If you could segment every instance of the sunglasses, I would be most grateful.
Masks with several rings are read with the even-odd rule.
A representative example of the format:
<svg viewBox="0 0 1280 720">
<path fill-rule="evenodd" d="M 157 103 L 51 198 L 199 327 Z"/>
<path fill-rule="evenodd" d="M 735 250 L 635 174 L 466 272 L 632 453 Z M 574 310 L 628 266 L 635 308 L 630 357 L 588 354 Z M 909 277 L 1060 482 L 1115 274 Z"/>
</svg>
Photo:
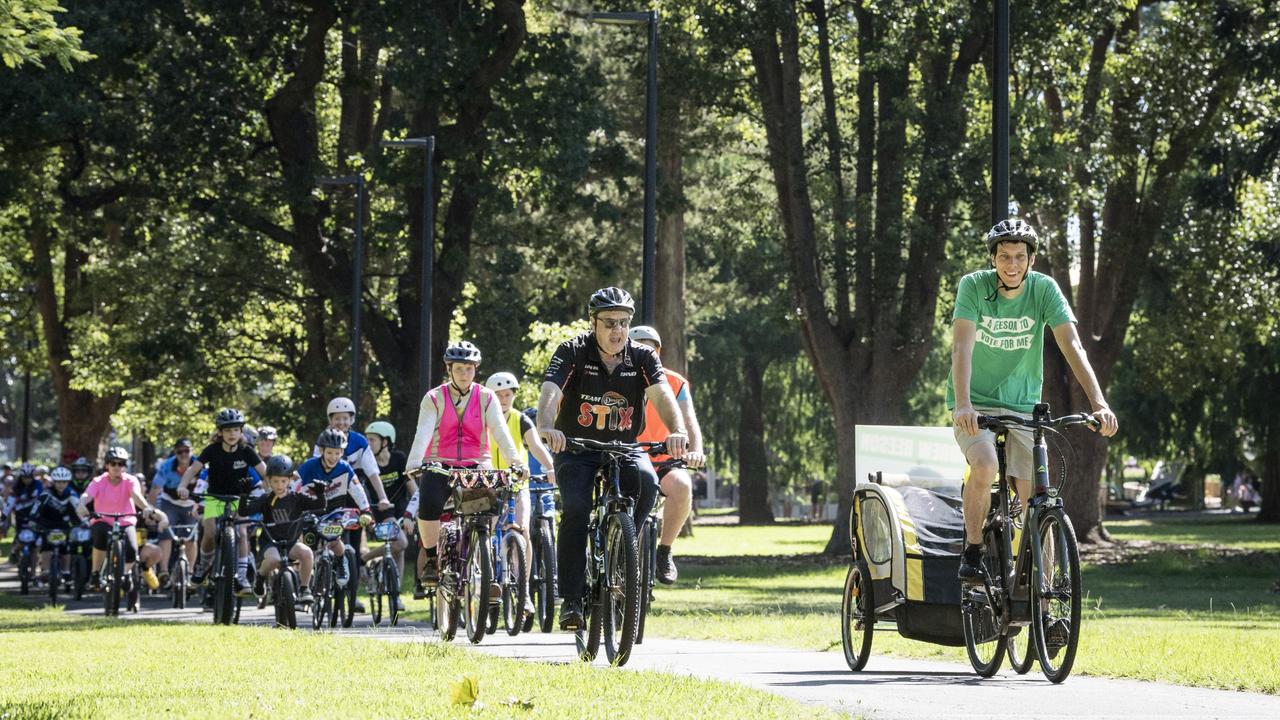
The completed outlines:
<svg viewBox="0 0 1280 720">
<path fill-rule="evenodd" d="M 176 454 L 191 454 L 192 450 L 189 448 L 183 448 L 176 450 Z"/>
<path fill-rule="evenodd" d="M 114 467 L 116 466 L 121 467 L 125 467 L 126 463 L 118 461 L 109 461 L 104 464 L 108 467 Z"/>
<path fill-rule="evenodd" d="M 625 329 L 630 326 L 631 318 L 621 318 L 617 319 L 598 317 L 597 320 L 603 324 L 608 329 L 613 330 L 611 329 L 621 328 Z"/>
</svg>

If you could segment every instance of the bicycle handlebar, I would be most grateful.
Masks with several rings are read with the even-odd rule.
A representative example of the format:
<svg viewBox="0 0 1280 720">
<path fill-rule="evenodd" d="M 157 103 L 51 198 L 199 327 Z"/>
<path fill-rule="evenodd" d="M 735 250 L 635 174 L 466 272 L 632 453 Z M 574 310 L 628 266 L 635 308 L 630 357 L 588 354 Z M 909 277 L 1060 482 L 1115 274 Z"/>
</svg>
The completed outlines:
<svg viewBox="0 0 1280 720">
<path fill-rule="evenodd" d="M 649 453 L 658 452 L 665 452 L 666 448 L 665 442 L 650 442 L 600 441 L 586 438 L 566 437 L 566 448 L 571 448 L 586 452 L 629 453 L 639 449 Z"/>
<path fill-rule="evenodd" d="M 1077 413 L 1045 420 L 1040 420 L 1012 415 L 979 415 L 977 419 L 979 428 L 993 430 L 1007 429 L 1011 424 L 1033 429 L 1038 428 L 1055 429 L 1084 424 L 1096 430 L 1101 427 L 1101 423 L 1091 415 L 1086 413 Z"/>
</svg>

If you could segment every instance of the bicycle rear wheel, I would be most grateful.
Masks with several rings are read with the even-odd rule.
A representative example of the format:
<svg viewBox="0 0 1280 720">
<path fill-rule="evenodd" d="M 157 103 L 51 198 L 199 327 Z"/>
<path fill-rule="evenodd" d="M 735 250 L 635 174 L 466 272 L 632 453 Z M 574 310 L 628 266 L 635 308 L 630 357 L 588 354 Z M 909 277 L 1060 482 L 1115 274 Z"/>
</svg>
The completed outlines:
<svg viewBox="0 0 1280 720">
<path fill-rule="evenodd" d="M 122 541 L 117 540 L 109 545 L 107 561 L 104 565 L 104 569 L 110 576 L 105 585 L 105 599 L 106 615 L 111 616 L 118 616 L 123 592 L 124 558 Z"/>
<path fill-rule="evenodd" d="M 538 546 L 540 557 L 539 581 L 536 585 L 538 594 L 535 601 L 540 628 L 543 633 L 549 633 L 553 629 L 556 604 L 556 595 L 557 563 L 555 542 L 549 522 L 540 523 Z"/>
<path fill-rule="evenodd" d="M 1028 673 L 1036 659 L 1036 653 L 1029 626 L 1021 628 L 1011 628 L 1009 633 L 1006 637 L 1006 651 L 1011 669 L 1020 675 Z"/>
<path fill-rule="evenodd" d="M 1037 530 L 1042 551 L 1033 560 L 1033 607 L 1042 612 L 1033 612 L 1032 633 L 1036 652 L 1045 677 L 1054 683 L 1060 683 L 1068 677 L 1072 669 L 1077 649 L 1081 624 L 1081 584 L 1077 541 L 1069 517 L 1060 509 L 1054 509 L 1045 514 L 1039 521 Z"/>
<path fill-rule="evenodd" d="M 50 559 L 50 565 L 47 569 L 49 577 L 48 589 L 49 595 L 49 601 L 51 605 L 56 604 L 58 593 L 61 583 L 61 553 L 56 550 L 52 552 Z"/>
<path fill-rule="evenodd" d="M 25 543 L 19 555 L 19 566 L 20 594 L 24 595 L 28 594 L 33 572 L 32 566 L 33 564 L 30 549 Z"/>
<path fill-rule="evenodd" d="M 344 594 L 343 603 L 345 612 L 342 618 L 342 628 L 350 628 L 353 623 L 358 595 L 360 572 L 360 567 L 356 550 L 351 546 L 346 546 L 345 553 L 349 578 L 347 586 L 342 589 Z"/>
<path fill-rule="evenodd" d="M 187 598 L 189 579 L 187 560 L 184 553 L 175 564 L 171 579 L 171 588 L 173 607 L 177 609 L 185 609 Z"/>
<path fill-rule="evenodd" d="M 277 619 L 277 623 L 281 628 L 296 629 L 296 592 L 295 577 L 291 569 L 286 568 L 279 571 L 277 575 L 277 583 L 275 599 Z"/>
<path fill-rule="evenodd" d="M 644 524 L 640 533 L 639 547 L 638 551 L 640 563 L 640 589 L 641 595 L 639 616 L 635 644 L 643 644 L 647 617 L 653 597 L 653 590 L 655 583 L 656 551 L 656 518 L 650 517 Z"/>
<path fill-rule="evenodd" d="M 851 671 L 861 671 L 868 661 L 873 637 L 875 604 L 871 580 L 867 569 L 861 562 L 857 562 L 848 569 L 842 601 L 842 642 L 845 659 Z"/>
<path fill-rule="evenodd" d="M 1004 593 L 1003 582 L 1003 570 L 996 551 L 999 544 L 994 532 L 987 535 L 987 550 L 983 557 L 983 584 L 963 585 L 961 591 L 961 610 L 967 655 L 976 673 L 983 677 L 992 677 L 998 670 L 1006 653 L 1006 638 L 1002 630 Z"/>
<path fill-rule="evenodd" d="M 606 538 L 604 584 L 602 596 L 604 642 L 607 658 L 612 665 L 622 667 L 628 660 L 636 637 L 641 600 L 640 593 L 639 562 L 634 521 L 627 512 L 615 512 L 606 519 L 605 534 Z"/>
<path fill-rule="evenodd" d="M 386 559 L 383 564 L 381 579 L 383 590 L 387 603 L 387 612 L 389 624 L 394 627 L 398 624 L 399 614 L 400 577 L 398 568 L 394 560 Z"/>
<path fill-rule="evenodd" d="M 77 553 L 72 560 L 73 588 L 73 596 L 76 601 L 81 600 L 86 586 L 90 576 L 89 561 L 84 555 Z"/>
</svg>

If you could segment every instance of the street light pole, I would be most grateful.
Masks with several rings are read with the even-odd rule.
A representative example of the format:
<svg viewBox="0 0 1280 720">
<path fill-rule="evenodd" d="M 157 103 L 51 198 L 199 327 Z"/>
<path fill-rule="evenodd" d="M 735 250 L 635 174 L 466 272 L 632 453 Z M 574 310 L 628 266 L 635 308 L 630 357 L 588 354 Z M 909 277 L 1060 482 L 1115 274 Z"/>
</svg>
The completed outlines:
<svg viewBox="0 0 1280 720">
<path fill-rule="evenodd" d="M 992 89 L 993 109 L 992 127 L 993 139 L 992 178 L 992 225 L 1009 217 L 1009 64 L 1010 50 L 1009 27 L 1009 0 L 995 0 L 995 29 L 993 85 Z"/>
<path fill-rule="evenodd" d="M 361 306 L 364 250 L 363 245 L 363 217 L 366 199 L 365 181 L 362 174 L 345 176 L 318 178 L 318 183 L 323 186 L 355 185 L 357 193 L 355 228 L 355 244 L 353 261 L 351 298 L 352 308 L 351 370 L 350 390 L 353 402 L 358 405 L 360 397 L 361 319 Z"/>
<path fill-rule="evenodd" d="M 642 319 L 645 324 L 654 325 L 655 317 L 656 283 L 656 240 L 657 218 L 656 210 L 657 168 L 656 148 L 657 144 L 657 98 L 658 13 L 655 9 L 644 12 L 593 12 L 588 15 L 588 20 L 594 23 L 620 25 L 646 25 L 648 32 L 648 59 L 645 155 L 645 170 L 642 281 Z"/>
<path fill-rule="evenodd" d="M 434 202 L 433 171 L 435 144 L 435 136 L 383 141 L 381 147 L 423 147 L 426 152 L 426 166 L 424 176 L 423 205 L 423 228 L 420 301 L 420 345 L 418 374 L 420 394 L 425 396 L 430 387 L 430 364 L 431 338 L 434 244 Z"/>
</svg>

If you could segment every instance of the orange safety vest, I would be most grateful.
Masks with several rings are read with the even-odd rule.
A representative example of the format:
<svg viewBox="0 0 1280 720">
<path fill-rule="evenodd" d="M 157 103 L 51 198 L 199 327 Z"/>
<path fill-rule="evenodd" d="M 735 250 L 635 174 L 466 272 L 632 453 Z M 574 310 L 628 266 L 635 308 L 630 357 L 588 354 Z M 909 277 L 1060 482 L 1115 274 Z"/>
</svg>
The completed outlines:
<svg viewBox="0 0 1280 720">
<path fill-rule="evenodd" d="M 670 432 L 661 418 L 654 404 L 646 400 L 645 423 L 643 431 L 637 438 L 637 442 L 660 442 L 665 441 Z M 664 368 L 665 375 L 674 395 L 678 397 L 689 381 L 681 375 L 668 368 Z M 656 464 L 671 459 L 669 455 L 652 455 L 652 459 Z"/>
</svg>

